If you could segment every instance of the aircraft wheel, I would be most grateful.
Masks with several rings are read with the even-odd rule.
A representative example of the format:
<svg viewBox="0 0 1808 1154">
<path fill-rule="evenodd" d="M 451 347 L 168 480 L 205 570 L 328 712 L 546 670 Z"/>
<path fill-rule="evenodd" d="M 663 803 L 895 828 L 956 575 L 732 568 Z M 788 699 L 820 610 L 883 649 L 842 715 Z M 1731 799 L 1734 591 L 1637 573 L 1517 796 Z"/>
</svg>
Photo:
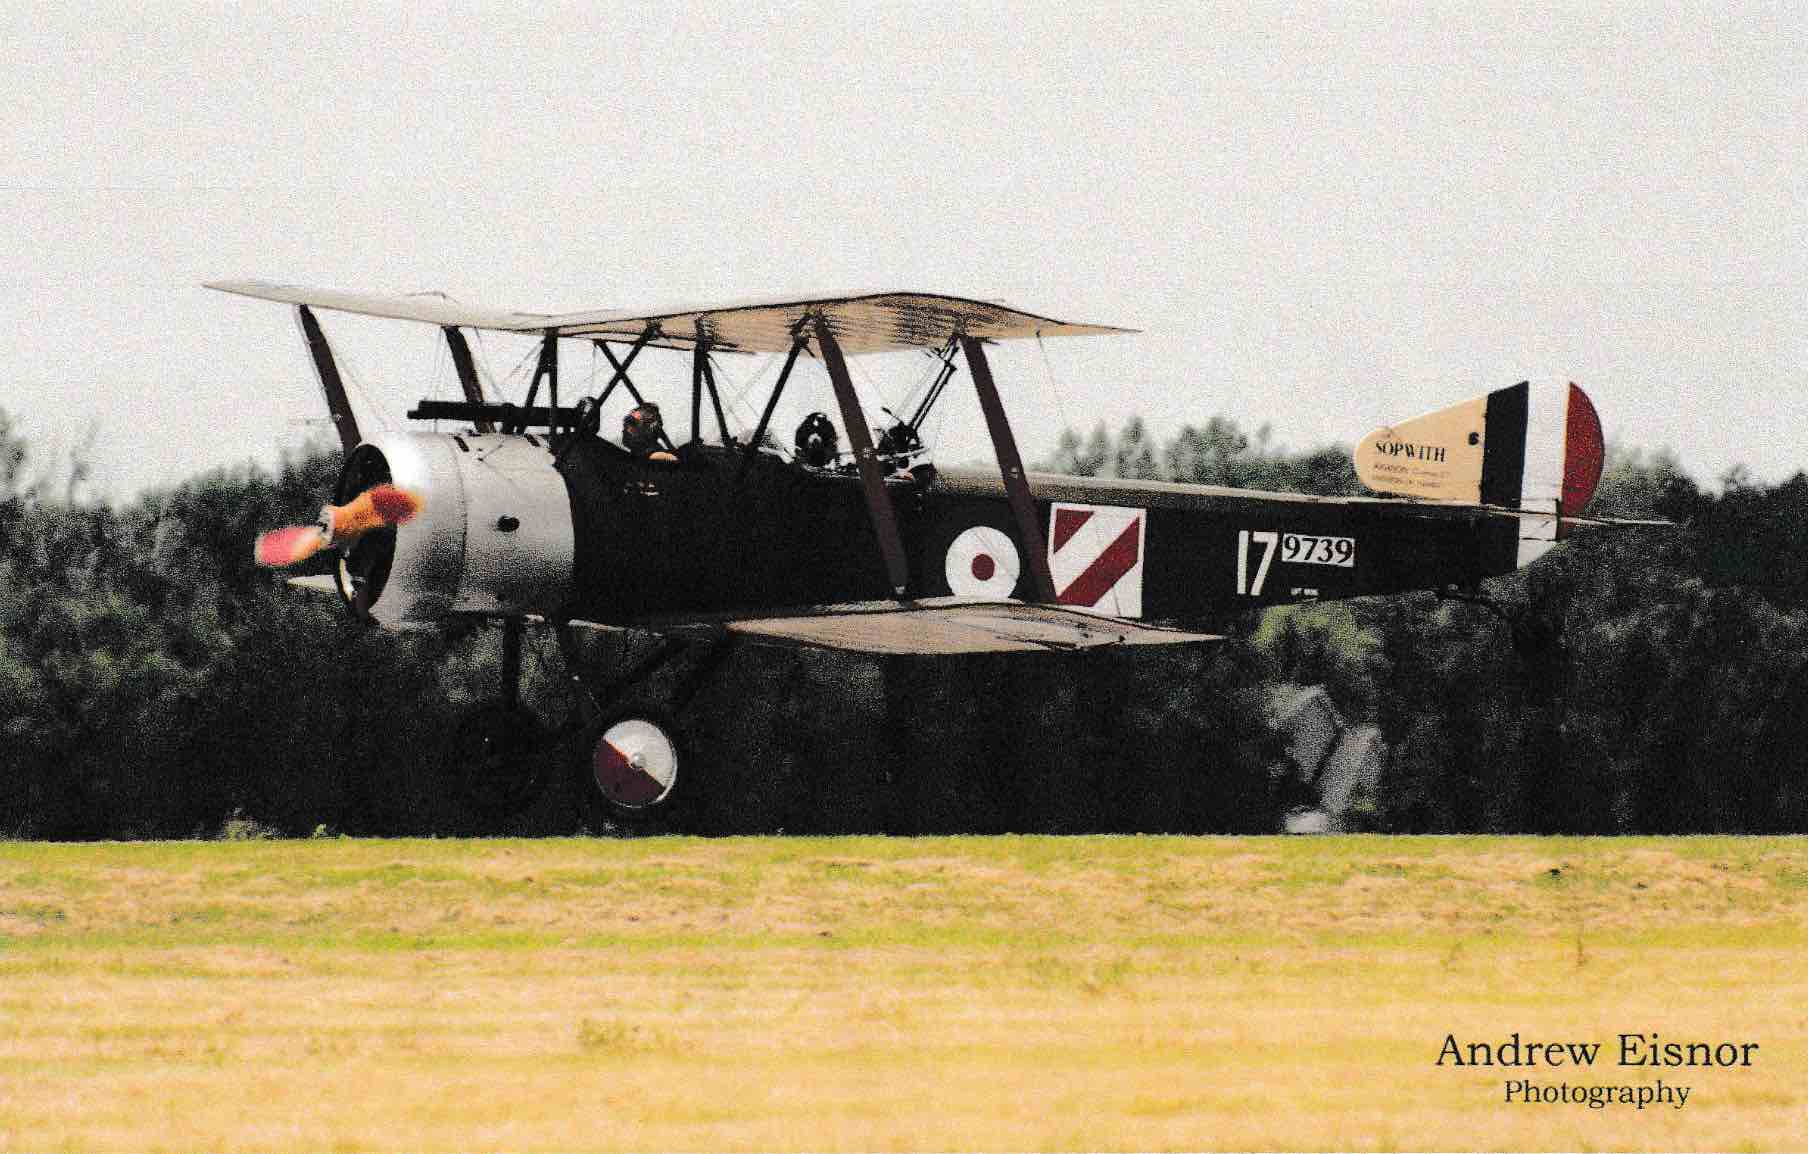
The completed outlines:
<svg viewBox="0 0 1808 1154">
<path fill-rule="evenodd" d="M 679 829 L 699 793 L 694 764 L 675 721 L 661 709 L 630 705 L 610 713 L 588 728 L 580 745 L 577 788 L 585 818 L 637 829 Z"/>
<path fill-rule="evenodd" d="M 480 823 L 510 817 L 521 811 L 537 797 L 543 784 L 539 761 L 545 745 L 542 727 L 535 715 L 526 709 L 492 705 L 473 709 L 460 720 L 454 731 L 449 757 L 452 792 L 464 815 Z"/>
</svg>

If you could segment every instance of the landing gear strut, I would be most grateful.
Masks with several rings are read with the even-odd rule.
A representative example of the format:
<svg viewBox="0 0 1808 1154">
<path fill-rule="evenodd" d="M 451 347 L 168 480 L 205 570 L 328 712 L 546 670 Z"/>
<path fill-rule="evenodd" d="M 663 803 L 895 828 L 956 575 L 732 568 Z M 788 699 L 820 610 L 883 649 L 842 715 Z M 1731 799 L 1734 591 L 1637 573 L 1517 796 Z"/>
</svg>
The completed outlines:
<svg viewBox="0 0 1808 1154">
<path fill-rule="evenodd" d="M 463 716 L 454 730 L 448 761 L 451 791 L 463 815 L 483 825 L 518 814 L 537 797 L 544 782 L 540 764 L 548 744 L 545 728 L 538 717 L 519 702 L 523 621 L 517 617 L 504 620 L 500 695 L 496 701 L 475 707 Z"/>
</svg>

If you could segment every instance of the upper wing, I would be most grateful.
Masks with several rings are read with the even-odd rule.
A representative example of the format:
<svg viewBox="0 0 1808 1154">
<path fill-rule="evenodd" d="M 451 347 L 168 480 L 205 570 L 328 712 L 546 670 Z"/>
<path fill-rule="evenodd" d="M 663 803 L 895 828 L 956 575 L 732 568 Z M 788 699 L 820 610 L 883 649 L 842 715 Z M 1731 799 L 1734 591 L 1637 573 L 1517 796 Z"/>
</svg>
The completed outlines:
<svg viewBox="0 0 1808 1154">
<path fill-rule="evenodd" d="M 982 653 L 1073 651 L 1111 646 L 1192 644 L 1221 641 L 1223 637 L 1098 616 L 1070 608 L 1005 601 L 978 601 L 949 597 L 906 602 L 870 602 L 788 611 L 779 615 L 725 619 L 689 618 L 628 623 L 628 627 L 662 631 L 712 626 L 760 642 L 891 655 L 948 655 Z M 569 624 L 609 629 L 624 627 L 575 621 Z"/>
<path fill-rule="evenodd" d="M 957 333 L 992 341 L 1046 336 L 1111 334 L 1134 331 L 1110 326 L 1061 322 L 988 302 L 925 293 L 890 293 L 775 302 L 739 303 L 708 307 L 687 306 L 655 311 L 602 311 L 548 314 L 465 306 L 438 294 L 382 295 L 247 280 L 211 282 L 205 287 L 266 300 L 441 325 L 523 333 L 554 331 L 561 337 L 635 340 L 654 325 L 658 334 L 650 343 L 664 347 L 691 348 L 700 340 L 716 351 L 783 352 L 790 350 L 798 330 L 810 317 L 823 316 L 845 353 L 857 354 L 941 346 Z"/>
</svg>

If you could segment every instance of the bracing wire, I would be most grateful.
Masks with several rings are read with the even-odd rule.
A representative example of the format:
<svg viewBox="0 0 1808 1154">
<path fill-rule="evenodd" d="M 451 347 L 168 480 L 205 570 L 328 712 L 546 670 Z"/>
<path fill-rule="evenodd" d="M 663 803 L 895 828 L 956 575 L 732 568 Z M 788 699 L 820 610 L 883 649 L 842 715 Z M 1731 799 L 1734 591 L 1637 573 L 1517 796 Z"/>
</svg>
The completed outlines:
<svg viewBox="0 0 1808 1154">
<path fill-rule="evenodd" d="M 1073 424 L 1066 403 L 1064 393 L 1055 374 L 1041 334 L 1039 330 L 1036 335 L 1036 343 L 1055 404 L 1055 408 L 1063 429 L 1073 429 L 1076 435 L 1084 435 L 1082 431 Z"/>
<path fill-rule="evenodd" d="M 375 417 L 378 425 L 388 432 L 394 432 L 396 427 L 388 412 L 387 406 L 381 403 L 374 390 L 368 385 L 353 359 L 348 355 L 344 347 L 335 348 L 335 361 L 342 379 L 359 398 L 362 403 L 362 409 Z"/>
<path fill-rule="evenodd" d="M 487 352 L 483 342 L 483 329 L 474 329 L 470 331 L 475 340 L 475 347 L 473 351 L 473 359 L 480 387 L 487 398 L 500 398 L 500 394 L 493 371 L 489 368 Z"/>
<path fill-rule="evenodd" d="M 529 348 L 521 359 L 502 381 L 497 384 L 497 392 L 500 398 L 506 400 L 506 394 L 503 386 L 514 382 L 525 375 L 524 371 L 530 361 L 536 363 L 540 352 L 539 347 L 536 345 Z"/>
<path fill-rule="evenodd" d="M 938 404 L 934 419 L 935 427 L 933 437 L 923 436 L 925 450 L 933 457 L 941 442 L 950 406 Z"/>
<path fill-rule="evenodd" d="M 752 418 L 750 424 L 757 424 L 759 414 L 756 409 L 747 405 L 745 398 L 779 362 L 778 354 L 768 354 L 761 362 L 755 371 L 728 402 L 728 408 L 741 410 L 736 416 L 745 415 Z M 719 380 L 725 380 L 732 387 L 735 383 L 733 376 L 726 371 L 719 362 L 712 360 L 712 367 Z M 726 391 L 719 388 L 719 392 Z"/>
<path fill-rule="evenodd" d="M 1057 413 L 1063 429 L 1074 428 L 1077 435 L 1080 431 L 1072 424 L 1062 389 L 1052 367 L 1042 336 L 1039 331 L 1036 335 L 1036 341 Z M 1088 549 L 1096 556 L 1108 546 L 1100 519 L 1092 516 L 1081 526 L 1080 533 L 1086 540 Z"/>
<path fill-rule="evenodd" d="M 443 338 L 434 341 L 435 351 L 432 355 L 432 362 L 428 369 L 429 375 L 425 378 L 435 398 L 445 398 L 452 394 L 447 374 L 442 371 L 449 356 L 449 349 L 446 342 Z M 439 427 L 439 421 L 435 420 L 433 424 L 436 431 Z"/>
<path fill-rule="evenodd" d="M 882 403 L 885 399 L 883 390 L 875 383 L 856 358 L 847 358 L 845 363 L 849 366 L 851 376 L 857 376 L 859 384 L 864 385 L 867 396 L 875 398 Z M 875 416 L 882 416 L 896 411 L 887 408 L 881 403 L 877 412 L 867 412 L 869 425 Z M 880 425 L 882 430 L 886 425 Z"/>
<path fill-rule="evenodd" d="M 930 357 L 933 366 L 921 373 L 900 400 L 898 412 L 913 410 L 918 402 L 917 394 L 939 376 L 943 363 L 937 352 L 931 350 Z"/>
</svg>

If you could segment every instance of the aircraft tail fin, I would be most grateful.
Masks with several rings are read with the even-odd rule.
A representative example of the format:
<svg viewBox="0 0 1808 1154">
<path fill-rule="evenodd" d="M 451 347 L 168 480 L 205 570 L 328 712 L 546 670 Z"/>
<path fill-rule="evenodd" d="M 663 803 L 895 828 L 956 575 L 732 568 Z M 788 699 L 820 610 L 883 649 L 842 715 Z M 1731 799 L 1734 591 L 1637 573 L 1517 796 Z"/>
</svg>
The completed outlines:
<svg viewBox="0 0 1808 1154">
<path fill-rule="evenodd" d="M 1575 384 L 1553 388 L 1521 382 L 1454 406 L 1376 430 L 1360 442 L 1354 454 L 1358 478 L 1372 490 L 1411 497 L 1576 515 L 1584 510 L 1600 479 L 1605 446 L 1599 418 L 1589 397 Z"/>
<path fill-rule="evenodd" d="M 1360 442 L 1354 454 L 1358 478 L 1372 490 L 1428 500 L 1482 505 L 1550 516 L 1523 519 L 1518 562 L 1522 567 L 1541 556 L 1566 534 L 1568 520 L 1584 511 L 1601 477 L 1605 444 L 1598 414 L 1585 392 L 1573 383 L 1556 388 L 1520 383 L 1453 406 L 1374 431 Z"/>
</svg>

